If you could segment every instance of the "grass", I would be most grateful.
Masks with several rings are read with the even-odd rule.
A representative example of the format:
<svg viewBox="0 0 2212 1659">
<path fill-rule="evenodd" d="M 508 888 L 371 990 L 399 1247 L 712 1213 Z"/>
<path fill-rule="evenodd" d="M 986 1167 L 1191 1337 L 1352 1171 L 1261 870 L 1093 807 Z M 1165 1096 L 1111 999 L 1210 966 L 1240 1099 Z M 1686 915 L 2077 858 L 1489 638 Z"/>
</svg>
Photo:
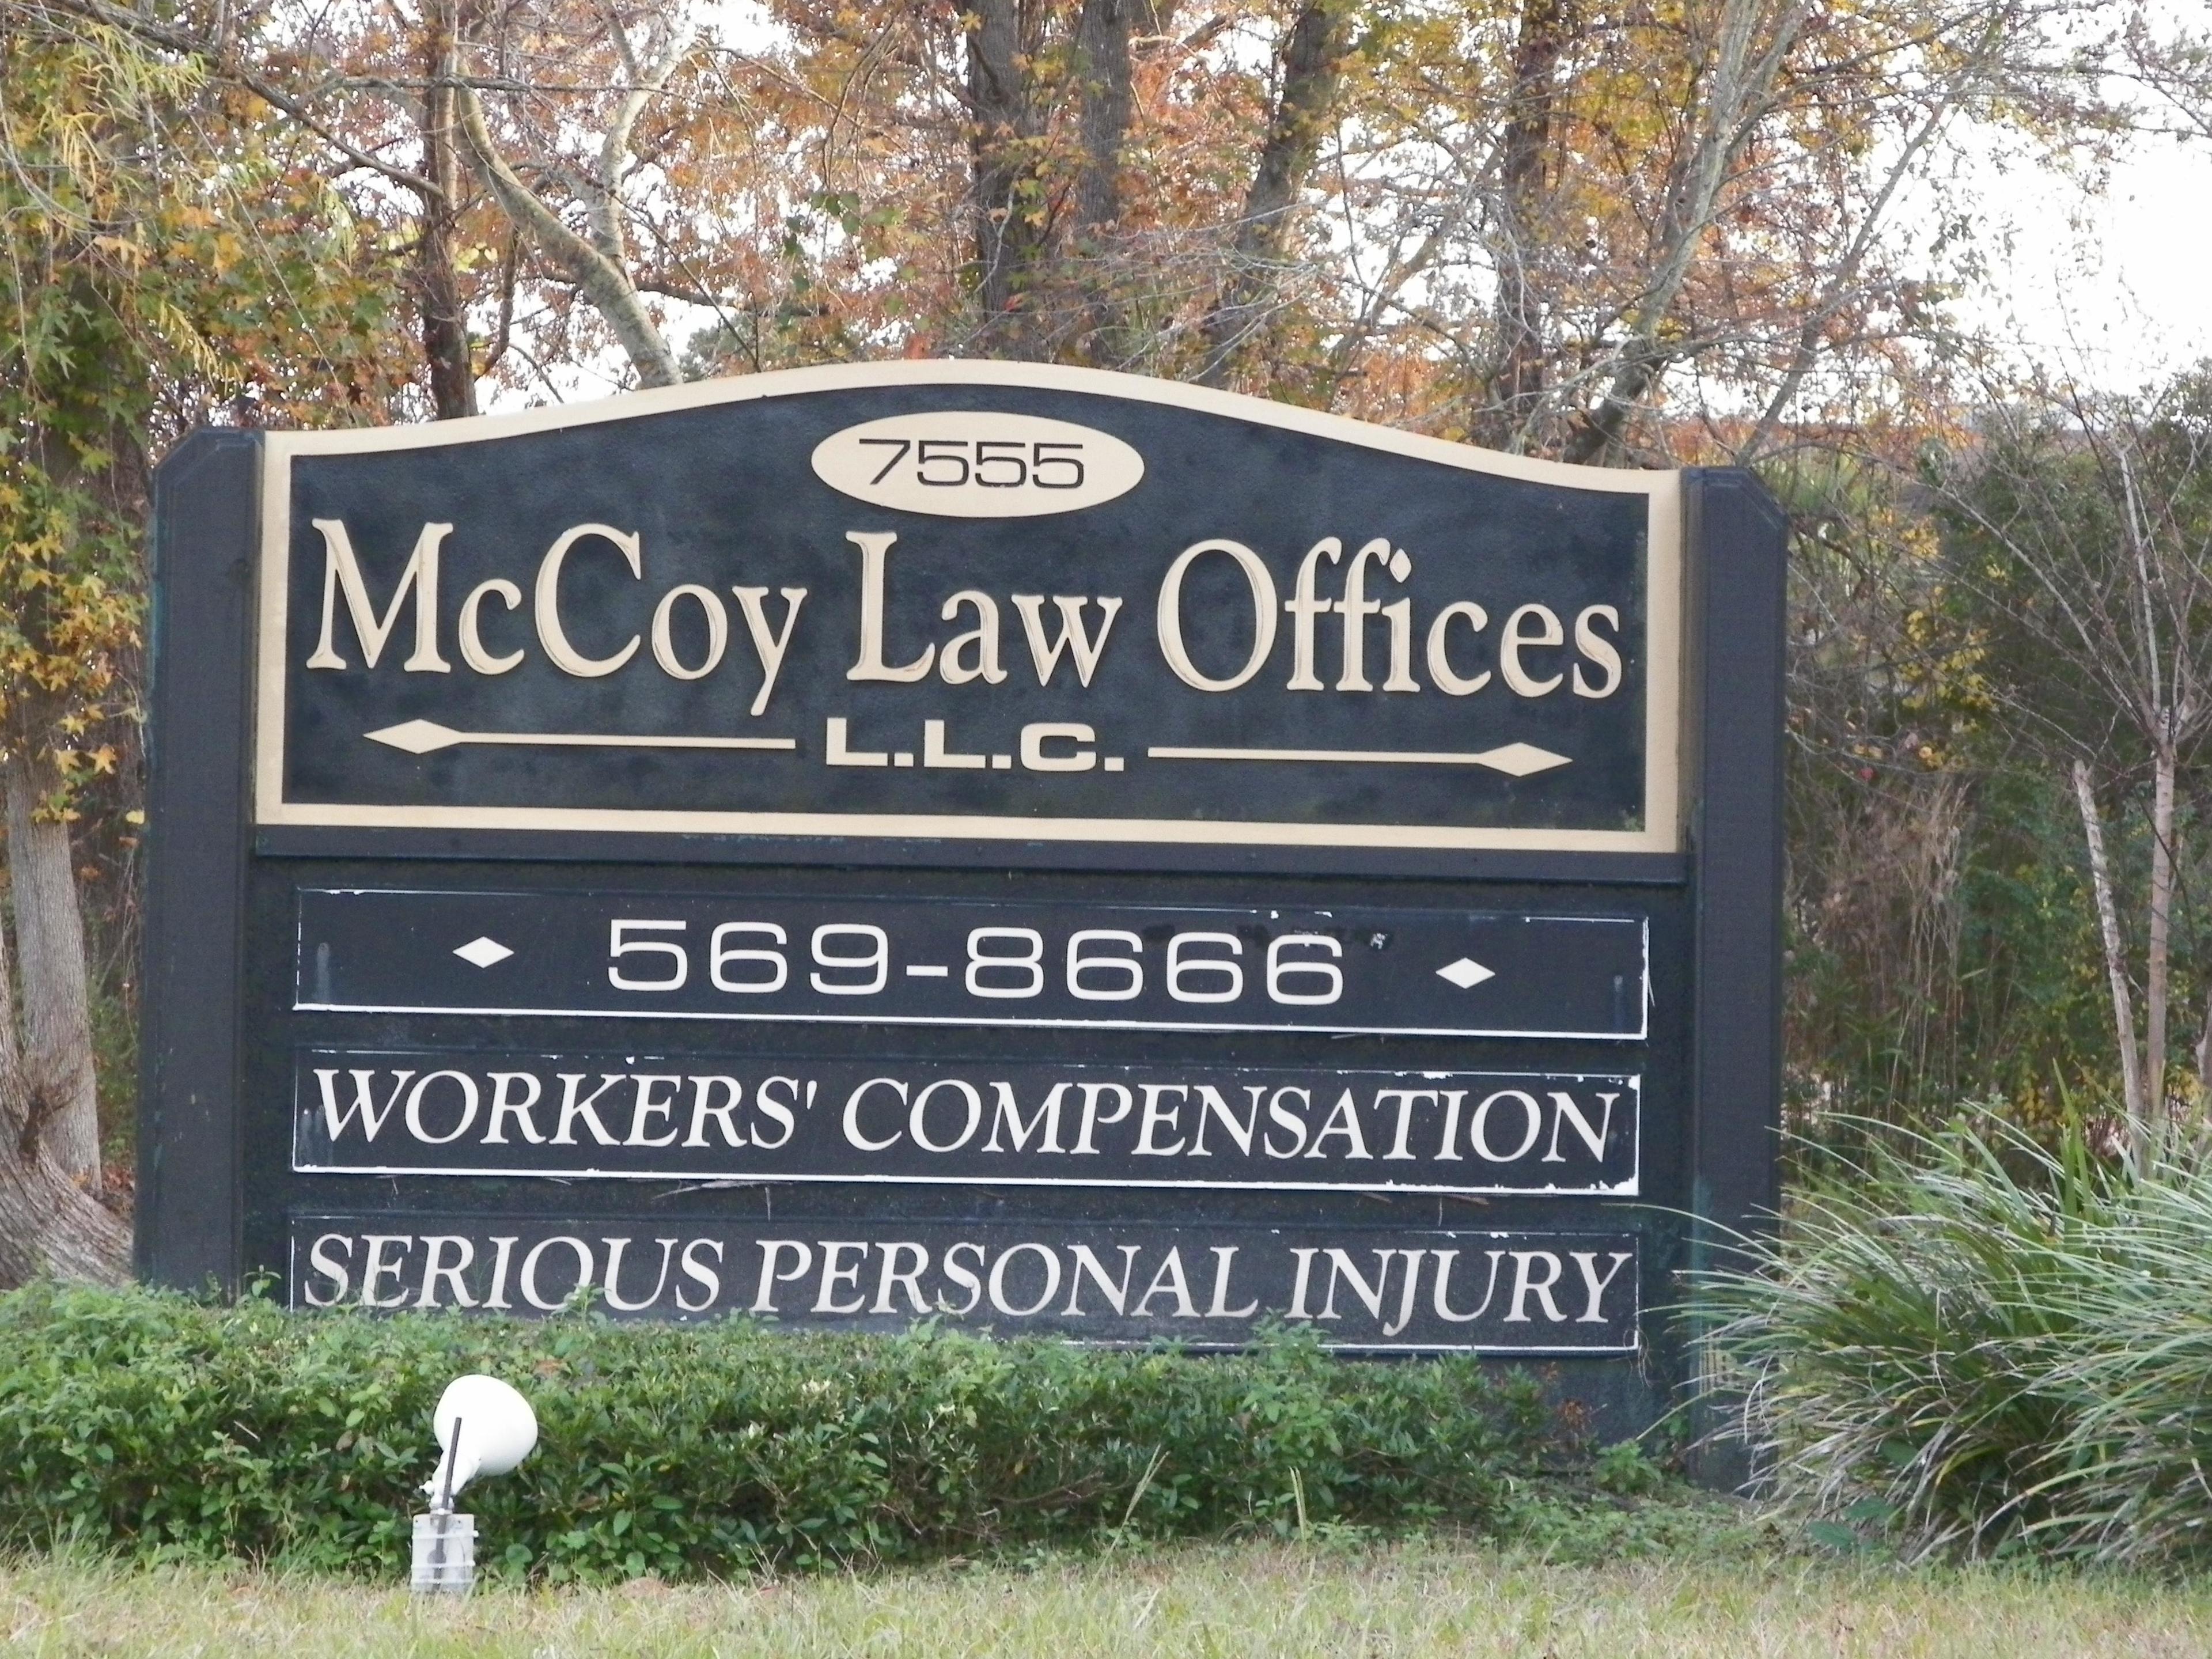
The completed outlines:
<svg viewBox="0 0 2212 1659">
<path fill-rule="evenodd" d="M 2132 1173 L 2094 1158 L 2078 1127 L 2048 1150 L 2001 1120 L 1966 1116 L 1943 1134 L 1874 1143 L 1862 1160 L 1799 1189 L 1780 1237 L 1751 1246 L 1756 1271 L 1710 1274 L 1704 1290 L 1725 1387 L 1748 1402 L 1752 1433 L 1767 1444 L 1778 1496 L 1817 1530 L 1875 1529 L 1908 1554 L 2038 1553 L 2158 1570 L 2212 1564 L 2212 1142 L 2175 1135 Z"/>
<path fill-rule="evenodd" d="M 2212 1584 L 1985 1567 L 1912 1569 L 1794 1553 L 1710 1509 L 1707 1545 L 1617 1563 L 1570 1562 L 1438 1541 L 1190 1546 L 1130 1555 L 940 1566 L 921 1571 L 669 1588 L 650 1579 L 611 1589 L 485 1593 L 458 1604 L 417 1604 L 398 1588 L 203 1569 L 130 1569 L 60 1556 L 0 1566 L 0 1641 L 11 1656 L 310 1654 L 319 1659 L 407 1655 L 617 1659 L 622 1656 L 1050 1656 L 1050 1659 L 1123 1656 L 1548 1656 L 1548 1659 L 1785 1656 L 2198 1656 L 2212 1650 Z"/>
</svg>

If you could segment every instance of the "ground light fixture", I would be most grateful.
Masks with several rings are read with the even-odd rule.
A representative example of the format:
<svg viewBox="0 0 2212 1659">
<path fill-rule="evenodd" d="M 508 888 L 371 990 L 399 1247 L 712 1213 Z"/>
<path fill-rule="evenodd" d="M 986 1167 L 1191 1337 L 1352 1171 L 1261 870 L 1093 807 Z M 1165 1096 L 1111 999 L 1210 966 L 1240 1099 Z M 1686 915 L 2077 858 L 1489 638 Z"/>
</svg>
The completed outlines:
<svg viewBox="0 0 2212 1659">
<path fill-rule="evenodd" d="M 475 1576 L 475 1527 L 473 1516 L 454 1512 L 454 1498 L 474 1477 L 506 1474 L 518 1466 L 538 1443 L 538 1421 L 527 1400 L 509 1384 L 487 1375 L 473 1374 L 459 1377 L 446 1388 L 433 1413 L 433 1428 L 441 1452 L 438 1468 L 422 1488 L 432 1501 L 429 1512 L 414 1516 L 411 1589 L 419 1595 L 465 1595 L 472 1588 Z"/>
</svg>

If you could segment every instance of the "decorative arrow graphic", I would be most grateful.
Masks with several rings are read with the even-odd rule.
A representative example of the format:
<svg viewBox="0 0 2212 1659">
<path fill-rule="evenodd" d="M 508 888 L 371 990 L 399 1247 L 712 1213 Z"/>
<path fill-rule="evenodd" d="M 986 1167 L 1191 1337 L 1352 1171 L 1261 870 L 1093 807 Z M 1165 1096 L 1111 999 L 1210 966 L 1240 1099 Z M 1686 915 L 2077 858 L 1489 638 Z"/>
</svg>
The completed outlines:
<svg viewBox="0 0 2212 1659">
<path fill-rule="evenodd" d="M 1462 989 L 1470 989 L 1474 986 L 1496 976 L 1494 971 L 1466 957 L 1462 957 L 1437 969 L 1437 975 Z"/>
<path fill-rule="evenodd" d="M 365 733 L 366 738 L 416 755 L 426 754 L 461 744 L 695 749 L 793 751 L 798 747 L 795 738 L 634 734 L 560 733 L 464 732 L 429 720 L 419 719 Z"/>
<path fill-rule="evenodd" d="M 1518 778 L 1572 763 L 1570 758 L 1522 741 L 1486 750 L 1472 752 L 1318 750 L 1231 747 L 1150 747 L 1146 753 L 1152 759 L 1245 761 L 1336 763 L 1375 763 L 1443 766 L 1455 765 L 1479 766 Z"/>
</svg>

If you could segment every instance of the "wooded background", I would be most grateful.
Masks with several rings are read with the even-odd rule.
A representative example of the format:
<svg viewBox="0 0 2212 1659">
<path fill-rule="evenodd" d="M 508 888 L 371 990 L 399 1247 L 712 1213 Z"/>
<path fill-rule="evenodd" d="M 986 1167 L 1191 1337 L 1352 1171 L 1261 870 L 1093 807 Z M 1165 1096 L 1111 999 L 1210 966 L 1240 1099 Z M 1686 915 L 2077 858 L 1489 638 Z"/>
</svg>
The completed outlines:
<svg viewBox="0 0 2212 1659">
<path fill-rule="evenodd" d="M 1614 466 L 1753 465 L 1791 515 L 1788 1103 L 1790 1127 L 1818 1142 L 1864 1118 L 1922 1126 L 1988 1100 L 2039 1133 L 2079 1117 L 2112 1157 L 2204 1111 L 2212 1055 L 2212 784 L 2203 740 L 2212 723 L 2212 369 L 2139 388 L 2034 355 L 1975 322 L 2055 274 L 2014 266 L 1969 163 L 1995 152 L 2081 191 L 2135 144 L 2212 143 L 2212 37 L 2190 17 L 2099 0 L 0 0 L 0 714 L 10 925 L 0 957 L 0 1283 L 42 1271 L 112 1279 L 125 1261 L 134 1084 L 148 480 L 153 462 L 196 424 L 329 426 L 436 419 L 712 375 L 888 356 L 979 356 L 1090 365 L 1201 382 L 1515 452 Z"/>
</svg>

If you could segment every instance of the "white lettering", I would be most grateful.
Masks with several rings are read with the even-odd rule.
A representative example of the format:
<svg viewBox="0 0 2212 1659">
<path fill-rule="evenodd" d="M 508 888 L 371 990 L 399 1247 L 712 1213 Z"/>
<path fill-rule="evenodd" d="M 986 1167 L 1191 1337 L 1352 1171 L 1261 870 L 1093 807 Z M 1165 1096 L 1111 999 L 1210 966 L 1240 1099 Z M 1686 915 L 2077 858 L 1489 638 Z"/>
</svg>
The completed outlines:
<svg viewBox="0 0 2212 1659">
<path fill-rule="evenodd" d="M 1554 1109 L 1553 1127 L 1549 1148 L 1541 1162 L 1566 1162 L 1559 1151 L 1560 1128 L 1571 1126 L 1594 1158 L 1602 1159 L 1609 1133 L 1611 1115 L 1615 1103 L 1620 1097 L 1619 1091 L 1601 1091 L 1598 1097 L 1603 1107 L 1601 1123 L 1595 1130 L 1567 1091 L 1555 1091 L 1550 1095 Z"/>
<path fill-rule="evenodd" d="M 1555 647 L 1565 641 L 1559 617 L 1545 605 L 1531 604 L 1520 606 L 1508 617 L 1499 647 L 1499 671 L 1509 687 L 1521 696 L 1534 698 L 1548 694 L 1560 685 L 1565 676 L 1556 673 L 1541 680 L 1528 673 L 1522 661 L 1522 652 L 1529 647 Z M 1522 623 L 1534 618 L 1534 631 L 1527 631 Z"/>
<path fill-rule="evenodd" d="M 981 679 L 990 685 L 1002 683 L 1007 677 L 1000 659 L 1000 614 L 994 599 L 981 591 L 972 589 L 957 592 L 945 601 L 940 611 L 940 620 L 953 621 L 959 608 L 964 605 L 974 611 L 977 626 L 947 641 L 939 653 L 939 677 L 948 684 L 961 684 Z M 973 661 L 963 660 L 963 652 L 973 649 Z"/>
<path fill-rule="evenodd" d="M 458 617 L 459 643 L 465 663 L 480 675 L 494 676 L 511 671 L 523 661 L 525 653 L 520 647 L 503 657 L 492 655 L 483 644 L 480 635 L 479 608 L 485 597 L 497 597 L 509 611 L 519 608 L 523 598 L 519 586 L 503 578 L 494 578 L 476 586 L 465 598 Z"/>
<path fill-rule="evenodd" d="M 719 1271 L 695 1259 L 695 1253 L 711 1249 L 717 1265 L 724 1260 L 725 1248 L 721 1241 L 704 1238 L 695 1238 L 686 1244 L 681 1255 L 679 1264 L 687 1278 L 704 1287 L 705 1295 L 696 1304 L 685 1300 L 684 1285 L 679 1283 L 675 1294 L 676 1305 L 683 1312 L 699 1312 L 711 1307 L 719 1297 L 721 1289 Z"/>
<path fill-rule="evenodd" d="M 656 661 L 665 672 L 678 680 L 690 681 L 702 678 L 718 666 L 726 653 L 729 631 L 727 613 L 719 597 L 710 589 L 688 582 L 670 588 L 657 604 L 651 623 L 652 651 Z M 690 597 L 699 605 L 708 629 L 707 649 L 702 661 L 696 668 L 684 665 L 676 653 L 673 637 L 673 610 L 677 600 Z"/>
<path fill-rule="evenodd" d="M 822 1276 L 813 1312 L 832 1314 L 848 1314 L 860 1312 L 866 1304 L 866 1295 L 859 1290 L 859 1277 L 870 1246 L 865 1242 L 824 1240 L 822 1244 Z M 850 1304 L 836 1301 L 836 1293 L 841 1285 L 849 1287 L 855 1292 Z M 841 1254 L 848 1251 L 859 1252 L 859 1259 L 849 1267 L 840 1265 Z"/>
<path fill-rule="evenodd" d="M 329 1297 L 317 1297 L 313 1278 L 302 1287 L 303 1297 L 311 1306 L 329 1307 L 344 1300 L 351 1283 L 349 1267 L 354 1241 L 346 1235 L 331 1233 L 318 1237 L 311 1245 L 309 1255 L 312 1272 L 329 1280 L 334 1288 Z M 343 1246 L 344 1261 L 332 1255 L 325 1248 L 334 1243 Z"/>
<path fill-rule="evenodd" d="M 1547 1251 L 1513 1251 L 1515 1279 L 1510 1311 L 1505 1316 L 1505 1322 L 1528 1322 L 1530 1316 L 1526 1310 L 1527 1301 L 1532 1294 L 1541 1303 L 1549 1322 L 1562 1322 L 1565 1318 L 1553 1300 L 1552 1290 L 1558 1283 L 1565 1269 L 1558 1254 Z M 1549 1275 L 1539 1280 L 1531 1275 L 1533 1264 L 1540 1260 L 1548 1266 Z"/>
<path fill-rule="evenodd" d="M 472 1242 L 462 1236 L 423 1236 L 426 1255 L 421 1291 L 414 1305 L 420 1310 L 441 1306 L 436 1290 L 441 1279 L 448 1285 L 454 1307 L 467 1308 L 477 1305 L 466 1289 L 461 1276 L 474 1260 L 475 1252 Z M 447 1246 L 455 1247 L 455 1258 L 449 1265 L 444 1260 Z"/>
<path fill-rule="evenodd" d="M 1272 652 L 1277 625 L 1277 591 L 1265 564 L 1250 549 L 1229 539 L 1213 539 L 1199 542 L 1183 550 L 1171 564 L 1158 592 L 1156 614 L 1157 633 L 1162 651 L 1172 671 L 1187 684 L 1205 692 L 1221 693 L 1237 690 L 1259 672 Z M 1254 611 L 1255 639 L 1245 665 L 1230 679 L 1216 679 L 1205 675 L 1189 657 L 1182 632 L 1181 598 L 1185 574 L 1199 556 L 1213 552 L 1226 553 L 1237 562 L 1249 587 Z"/>
<path fill-rule="evenodd" d="M 809 591 L 803 587 L 783 587 L 778 590 L 787 606 L 781 630 L 772 633 L 765 609 L 766 587 L 732 587 L 732 592 L 738 601 L 748 632 L 763 666 L 763 681 L 748 711 L 754 718 L 761 715 L 768 706 L 787 653 L 801 604 Z"/>
<path fill-rule="evenodd" d="M 1572 689 L 1575 696 L 1595 700 L 1608 697 L 1621 685 L 1625 665 L 1615 645 L 1599 635 L 1594 626 L 1595 620 L 1601 617 L 1618 633 L 1621 623 L 1617 610 L 1610 605 L 1598 605 L 1587 607 L 1577 616 L 1573 635 L 1578 653 L 1604 672 L 1604 680 L 1595 686 L 1586 679 L 1581 664 L 1577 663 L 1572 672 Z"/>
<path fill-rule="evenodd" d="M 1061 622 L 1058 636 L 1048 641 L 1042 615 L 1043 595 L 1016 594 L 1010 597 L 1021 619 L 1040 685 L 1049 684 L 1064 650 L 1070 655 L 1081 685 L 1087 689 L 1100 659 L 1114 621 L 1123 602 L 1117 595 L 1098 599 L 1103 615 L 1095 639 L 1085 629 L 1082 612 L 1092 601 L 1088 596 L 1052 596 Z"/>
<path fill-rule="evenodd" d="M 788 1239 L 760 1240 L 763 1260 L 757 1296 L 750 1310 L 757 1313 L 772 1313 L 777 1311 L 772 1299 L 775 1285 L 802 1279 L 812 1267 L 813 1249 L 803 1241 Z M 795 1265 L 788 1273 L 778 1273 L 775 1265 L 780 1255 L 787 1249 L 794 1255 Z"/>
<path fill-rule="evenodd" d="M 846 673 L 848 680 L 909 684 L 921 680 L 930 672 L 937 652 L 934 645 L 927 645 L 920 657 L 902 666 L 892 667 L 884 661 L 885 565 L 889 550 L 897 539 L 896 532 L 849 532 L 846 538 L 860 549 L 862 562 L 859 650 L 854 665 Z"/>
<path fill-rule="evenodd" d="M 1438 688 L 1449 696 L 1464 696 L 1480 690 L 1492 679 L 1492 672 L 1486 669 L 1470 678 L 1463 678 L 1454 670 L 1449 659 L 1447 636 L 1448 625 L 1455 617 L 1465 617 L 1471 631 L 1478 634 L 1487 626 L 1488 616 L 1483 607 L 1470 601 L 1459 601 L 1445 606 L 1432 621 L 1427 639 L 1427 661 L 1430 672 Z"/>
<path fill-rule="evenodd" d="M 434 1146 L 447 1144 L 460 1138 L 474 1122 L 479 1105 L 479 1091 L 474 1079 L 459 1072 L 447 1070 L 426 1074 L 410 1091 L 405 1109 L 405 1121 L 410 1134 L 420 1143 Z M 441 1079 L 451 1079 L 461 1087 L 461 1112 L 452 1131 L 442 1136 L 432 1136 L 424 1127 L 422 1114 L 424 1095 L 429 1085 Z"/>
<path fill-rule="evenodd" d="M 1335 610 L 1334 603 L 1316 598 L 1316 566 L 1324 556 L 1332 563 L 1341 562 L 1343 551 L 1341 541 L 1333 536 L 1318 541 L 1303 558 L 1295 580 L 1293 598 L 1285 602 L 1284 610 L 1293 617 L 1293 668 L 1285 690 L 1320 691 L 1326 689 L 1315 672 L 1316 618 Z"/>
<path fill-rule="evenodd" d="M 999 1312 L 1012 1317 L 1030 1317 L 1040 1312 L 1057 1294 L 1062 1271 L 1056 1253 L 1041 1243 L 1024 1243 L 1013 1245 L 1000 1254 L 992 1266 L 988 1281 L 988 1292 L 991 1304 Z M 1044 1290 L 1031 1304 L 1018 1308 L 1006 1300 L 1006 1277 L 1016 1257 L 1032 1252 L 1042 1261 L 1045 1273 Z"/>
<path fill-rule="evenodd" d="M 556 1236 L 541 1241 L 525 1255 L 518 1283 L 525 1300 L 538 1310 L 549 1312 L 563 1305 L 592 1282 L 592 1253 L 582 1239 L 570 1236 Z M 572 1285 L 558 1297 L 549 1299 L 540 1294 L 537 1271 L 545 1252 L 557 1246 L 566 1247 L 576 1257 L 577 1271 Z"/>
<path fill-rule="evenodd" d="M 348 665 L 334 647 L 335 600 L 342 590 L 368 667 L 374 668 L 395 629 L 410 588 L 415 598 L 415 648 L 401 666 L 407 672 L 450 672 L 450 665 L 437 651 L 436 613 L 440 550 L 453 525 L 425 523 L 383 617 L 377 617 L 343 521 L 317 519 L 310 522 L 322 536 L 326 551 L 319 645 L 306 663 L 307 668 L 343 670 Z"/>
<path fill-rule="evenodd" d="M 564 629 L 559 609 L 559 582 L 567 556 L 578 542 L 591 537 L 606 540 L 621 553 L 634 579 L 643 578 L 641 538 L 600 523 L 578 525 L 562 532 L 549 550 L 540 565 L 534 584 L 534 618 L 536 629 L 547 657 L 564 672 L 577 678 L 600 678 L 615 672 L 629 662 L 641 647 L 641 637 L 635 635 L 614 655 L 598 659 L 586 658 L 574 648 Z"/>
<path fill-rule="evenodd" d="M 721 1136 L 727 1146 L 738 1147 L 746 1144 L 744 1137 L 733 1122 L 732 1113 L 742 1099 L 743 1087 L 735 1079 L 725 1075 L 704 1075 L 692 1078 L 695 1097 L 689 1133 L 683 1145 L 688 1147 L 708 1146 L 704 1132 L 708 1118 L 717 1121 Z M 720 1085 L 726 1097 L 719 1106 L 710 1103 L 714 1086 Z"/>
<path fill-rule="evenodd" d="M 507 1145 L 502 1126 L 503 1118 L 514 1116 L 525 1140 L 533 1145 L 543 1143 L 544 1137 L 536 1126 L 530 1113 L 542 1094 L 542 1084 L 534 1074 L 524 1073 L 489 1073 L 493 1091 L 485 1145 Z M 528 1094 L 520 1101 L 509 1100 L 507 1092 L 510 1084 L 527 1084 Z"/>
<path fill-rule="evenodd" d="M 1601 1301 L 1604 1291 L 1625 1264 L 1632 1259 L 1631 1253 L 1613 1252 L 1606 1272 L 1601 1279 L 1595 1270 L 1595 1252 L 1569 1252 L 1570 1259 L 1575 1261 L 1583 1277 L 1588 1293 L 1586 1310 L 1576 1322 L 1605 1322 L 1601 1310 Z"/>
<path fill-rule="evenodd" d="M 317 1068 L 315 1073 L 320 1086 L 325 1124 L 331 1140 L 335 1143 L 343 1136 L 346 1124 L 357 1114 L 362 1122 L 364 1140 L 372 1143 L 398 1100 L 401 1090 L 415 1074 L 411 1069 L 395 1072 L 392 1093 L 380 1109 L 374 1107 L 370 1088 L 374 1072 L 357 1069 L 349 1073 L 355 1083 L 356 1097 L 353 1106 L 341 1112 L 335 1097 L 336 1069 Z"/>
</svg>

